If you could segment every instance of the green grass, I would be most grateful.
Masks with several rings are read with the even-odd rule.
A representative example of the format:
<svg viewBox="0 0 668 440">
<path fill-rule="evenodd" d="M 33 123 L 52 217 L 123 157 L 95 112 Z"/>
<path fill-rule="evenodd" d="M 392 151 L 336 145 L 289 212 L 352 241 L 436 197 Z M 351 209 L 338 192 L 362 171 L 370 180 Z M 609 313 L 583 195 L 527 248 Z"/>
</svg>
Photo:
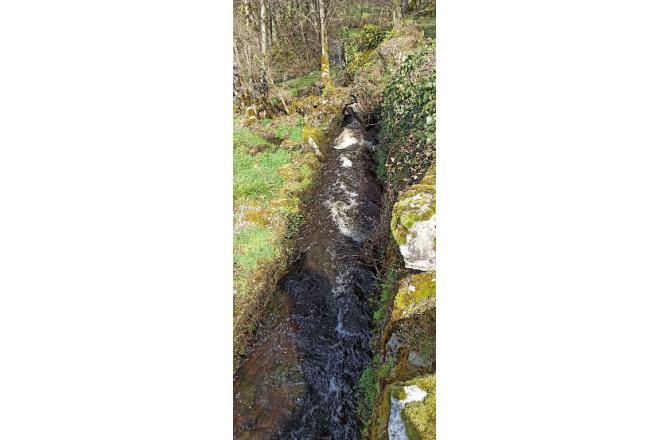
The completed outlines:
<svg viewBox="0 0 668 440">
<path fill-rule="evenodd" d="M 233 148 L 233 196 L 235 200 L 252 200 L 272 198 L 283 183 L 282 179 L 277 173 L 278 168 L 290 162 L 291 156 L 290 151 L 283 149 L 277 149 L 260 136 L 244 127 L 235 127 L 233 134 L 234 143 Z M 250 151 L 254 147 L 264 147 L 263 151 L 251 156 Z"/>
<path fill-rule="evenodd" d="M 287 137 L 295 141 L 301 141 L 303 122 L 302 118 L 287 118 L 266 119 L 248 127 L 243 127 L 239 120 L 235 120 L 233 135 L 233 186 L 235 234 L 233 235 L 234 287 L 236 294 L 242 297 L 252 291 L 254 285 L 269 273 L 266 265 L 259 265 L 262 261 L 274 263 L 280 255 L 287 224 L 288 232 L 295 237 L 303 219 L 299 213 L 292 212 L 292 206 L 298 206 L 298 194 L 310 184 L 312 171 L 303 161 L 302 152 L 273 144 L 268 141 L 276 132 L 276 137 Z M 276 203 L 285 200 L 284 204 Z"/>
<path fill-rule="evenodd" d="M 264 138 L 248 129 L 240 126 L 239 122 L 235 120 L 234 128 L 233 133 L 233 141 L 234 147 L 243 147 L 247 148 L 251 147 L 270 143 L 264 139 Z"/>
<path fill-rule="evenodd" d="M 278 253 L 278 249 L 275 243 L 273 243 L 273 231 L 268 227 L 258 225 L 255 225 L 242 229 L 234 238 L 234 264 L 244 271 L 254 271 L 259 260 L 268 260 L 275 257 Z"/>
<path fill-rule="evenodd" d="M 297 142 L 301 141 L 302 132 L 304 124 L 303 119 L 299 118 L 294 124 L 286 125 L 278 125 L 275 131 L 275 136 L 279 138 L 283 138 L 287 135 L 288 139 Z"/>
<path fill-rule="evenodd" d="M 284 181 L 277 173 L 278 168 L 290 162 L 290 151 L 280 149 L 275 151 L 264 151 L 253 156 L 242 149 L 235 148 L 234 153 L 233 175 L 234 173 L 233 195 L 235 199 L 269 199 L 273 197 Z"/>
<path fill-rule="evenodd" d="M 317 82 L 321 80 L 321 75 L 319 71 L 315 71 L 308 74 L 298 77 L 289 80 L 282 83 L 281 87 L 289 90 L 292 96 L 298 96 L 302 93 L 308 92 L 309 90 L 315 86 Z"/>
</svg>

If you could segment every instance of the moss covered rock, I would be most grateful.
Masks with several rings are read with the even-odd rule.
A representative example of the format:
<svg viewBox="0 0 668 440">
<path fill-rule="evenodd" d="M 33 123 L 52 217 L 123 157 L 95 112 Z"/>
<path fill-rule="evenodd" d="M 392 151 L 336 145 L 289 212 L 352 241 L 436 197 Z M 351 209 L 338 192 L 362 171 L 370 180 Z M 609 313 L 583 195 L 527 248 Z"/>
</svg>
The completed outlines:
<svg viewBox="0 0 668 440">
<path fill-rule="evenodd" d="M 320 128 L 308 125 L 303 128 L 302 136 L 302 140 L 311 147 L 316 156 L 321 157 L 324 155 L 323 149 L 325 141 L 325 137 L 323 132 Z"/>
<path fill-rule="evenodd" d="M 436 438 L 436 381 L 435 374 L 416 378 L 408 382 L 404 389 L 405 390 L 410 387 L 415 387 L 424 392 L 424 398 L 418 401 L 416 400 L 406 403 L 401 412 L 401 418 L 409 440 L 418 439 L 427 440 Z"/>
<path fill-rule="evenodd" d="M 394 305 L 392 315 L 393 320 L 407 318 L 424 311 L 435 306 L 436 281 L 435 272 L 426 272 L 412 275 L 404 279 L 400 284 L 394 301 Z"/>
<path fill-rule="evenodd" d="M 409 187 L 404 191 L 400 193 L 397 201 L 393 207 L 391 225 L 392 233 L 399 246 L 407 268 L 425 271 L 435 271 L 436 241 L 436 201 L 435 164 L 433 164 L 420 182 Z"/>
<path fill-rule="evenodd" d="M 436 438 L 436 380 L 434 374 L 414 378 L 407 381 L 392 383 L 385 387 L 379 410 L 372 429 L 372 439 L 423 440 Z"/>
</svg>

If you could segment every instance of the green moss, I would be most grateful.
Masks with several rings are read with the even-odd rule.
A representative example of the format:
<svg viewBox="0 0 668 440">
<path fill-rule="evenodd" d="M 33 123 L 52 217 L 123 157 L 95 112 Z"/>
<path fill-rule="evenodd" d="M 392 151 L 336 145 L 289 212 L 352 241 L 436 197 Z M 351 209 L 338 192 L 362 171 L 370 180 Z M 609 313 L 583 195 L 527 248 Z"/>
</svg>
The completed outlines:
<svg viewBox="0 0 668 440">
<path fill-rule="evenodd" d="M 393 315 L 393 319 L 401 319 L 422 311 L 431 304 L 432 304 L 436 294 L 435 273 L 431 272 L 423 272 L 425 273 L 414 274 L 408 277 L 401 282 L 394 301 Z"/>
<path fill-rule="evenodd" d="M 411 385 L 417 386 L 428 394 L 421 402 L 407 403 L 402 410 L 401 417 L 410 440 L 430 440 L 435 439 L 436 423 L 436 396 L 435 392 L 436 382 L 434 375 L 426 375 L 402 382 L 395 382 L 386 386 L 383 392 L 383 396 L 379 403 L 377 415 L 372 431 L 372 439 L 387 439 L 387 428 L 391 407 L 391 398 L 402 400 L 406 399 L 405 387 Z"/>
<path fill-rule="evenodd" d="M 407 234 L 416 222 L 429 220 L 436 213 L 436 208 L 435 165 L 432 165 L 429 170 L 420 183 L 412 185 L 400 194 L 393 208 L 391 223 L 391 229 L 394 237 L 398 244 L 402 245 L 406 243 L 407 239 Z"/>
<path fill-rule="evenodd" d="M 302 136 L 303 142 L 307 143 L 309 138 L 313 139 L 313 140 L 319 148 L 322 148 L 324 141 L 324 135 L 321 129 L 316 127 L 306 125 L 303 129 Z"/>
<path fill-rule="evenodd" d="M 294 214 L 299 213 L 300 201 L 298 197 L 285 197 L 283 198 L 279 198 L 271 201 L 270 206 L 274 209 L 285 215 Z"/>
<path fill-rule="evenodd" d="M 255 108 L 256 107 L 251 106 L 247 107 L 246 106 L 244 113 L 245 117 L 244 122 L 245 120 L 245 125 L 249 126 L 254 125 L 257 121 L 257 112 Z"/>
<path fill-rule="evenodd" d="M 430 440 L 436 438 L 436 380 L 435 375 L 428 375 L 408 381 L 405 385 L 415 385 L 426 392 L 427 396 L 422 401 L 410 403 L 405 406 L 402 411 L 402 419 L 406 428 L 409 440 Z"/>
<path fill-rule="evenodd" d="M 304 114 L 308 113 L 318 106 L 320 103 L 320 96 L 312 95 L 302 98 L 295 99 L 290 105 L 289 108 L 290 113 L 292 114 L 296 112 Z"/>
</svg>

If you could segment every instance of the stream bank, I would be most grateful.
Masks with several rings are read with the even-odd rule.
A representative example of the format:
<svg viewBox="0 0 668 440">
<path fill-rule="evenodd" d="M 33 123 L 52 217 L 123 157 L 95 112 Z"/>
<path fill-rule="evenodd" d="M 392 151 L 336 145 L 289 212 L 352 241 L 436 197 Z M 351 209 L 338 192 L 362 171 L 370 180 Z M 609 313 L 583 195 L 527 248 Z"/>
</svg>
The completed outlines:
<svg viewBox="0 0 668 440">
<path fill-rule="evenodd" d="M 359 376 L 370 362 L 372 354 L 369 344 L 372 320 L 369 300 L 375 285 L 374 273 L 362 264 L 359 257 L 379 215 L 381 187 L 375 179 L 373 158 L 374 138 L 355 119 L 347 117 L 344 126 L 324 160 L 319 177 L 313 188 L 306 221 L 297 240 L 298 257 L 287 273 L 280 279 L 271 303 L 271 317 L 260 329 L 256 343 L 244 363 L 240 366 L 234 385 L 234 435 L 240 439 L 359 439 L 356 392 Z"/>
</svg>

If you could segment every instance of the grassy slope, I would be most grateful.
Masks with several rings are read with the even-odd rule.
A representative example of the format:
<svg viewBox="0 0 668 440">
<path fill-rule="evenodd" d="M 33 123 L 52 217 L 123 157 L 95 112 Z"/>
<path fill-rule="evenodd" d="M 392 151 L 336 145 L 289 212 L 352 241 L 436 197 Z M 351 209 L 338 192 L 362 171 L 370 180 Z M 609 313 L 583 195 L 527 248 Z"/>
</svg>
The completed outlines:
<svg viewBox="0 0 668 440">
<path fill-rule="evenodd" d="M 308 166 L 289 166 L 298 162 L 303 153 L 298 149 L 291 150 L 285 146 L 272 144 L 267 138 L 279 138 L 295 142 L 301 138 L 302 122 L 298 117 L 282 121 L 265 120 L 253 128 L 242 127 L 239 121 L 235 121 L 234 134 L 233 194 L 234 200 L 234 274 L 235 294 L 246 295 L 259 262 L 268 261 L 278 256 L 280 244 L 284 234 L 289 210 L 285 207 L 277 207 L 275 202 L 285 196 L 286 188 L 296 180 L 303 184 L 312 171 Z"/>
<path fill-rule="evenodd" d="M 304 123 L 300 116 L 294 115 L 259 121 L 249 127 L 243 126 L 242 121 L 235 118 L 233 136 L 233 209 L 234 333 L 234 361 L 235 369 L 246 350 L 277 276 L 287 265 L 293 237 L 301 222 L 301 197 L 310 186 L 319 164 L 318 160 L 310 149 L 302 147 L 301 139 Z"/>
</svg>

